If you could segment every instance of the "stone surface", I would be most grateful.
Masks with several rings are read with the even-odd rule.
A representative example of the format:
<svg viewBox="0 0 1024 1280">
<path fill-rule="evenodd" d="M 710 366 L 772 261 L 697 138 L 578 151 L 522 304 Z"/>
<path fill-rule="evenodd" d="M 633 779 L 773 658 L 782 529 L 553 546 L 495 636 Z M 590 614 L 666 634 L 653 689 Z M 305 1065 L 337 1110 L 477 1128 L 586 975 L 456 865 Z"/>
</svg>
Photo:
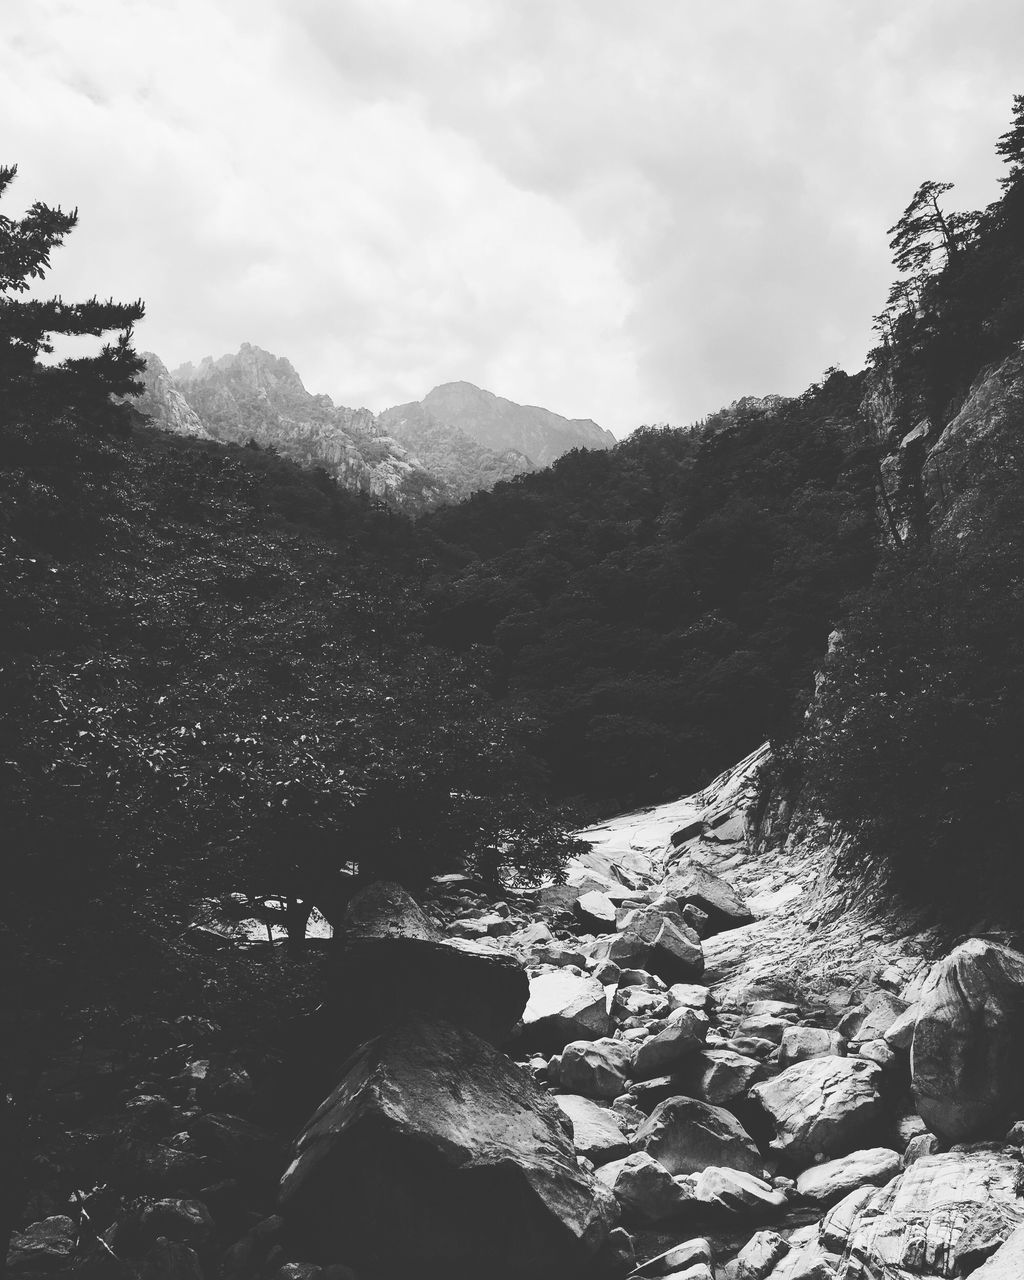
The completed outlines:
<svg viewBox="0 0 1024 1280">
<path fill-rule="evenodd" d="M 779 1064 L 783 1069 L 795 1063 L 817 1057 L 828 1056 L 842 1056 L 845 1052 L 845 1039 L 836 1032 L 814 1027 L 795 1026 L 786 1028 L 780 1041 Z"/>
<path fill-rule="evenodd" d="M 559 1107 L 570 1119 L 573 1125 L 573 1141 L 576 1151 L 598 1166 L 623 1157 L 629 1153 L 629 1142 L 616 1113 L 607 1107 L 602 1107 L 592 1099 L 574 1094 L 556 1094 L 553 1099 Z"/>
<path fill-rule="evenodd" d="M 974 1280 L 1020 1280 L 1024 1275 L 1024 1227 L 1019 1227 L 1014 1231 L 988 1260 L 978 1269 L 971 1273 Z"/>
<path fill-rule="evenodd" d="M 636 1269 L 636 1275 L 646 1277 L 663 1277 L 673 1273 L 702 1263 L 708 1266 L 712 1261 L 712 1252 L 710 1242 L 705 1237 L 696 1237 L 676 1245 L 662 1253 L 650 1258 Z"/>
<path fill-rule="evenodd" d="M 456 1023 L 497 1044 L 505 1040 L 522 1014 L 529 994 L 527 976 L 513 957 L 493 952 L 475 951 L 442 939 L 412 897 L 396 883 L 378 881 L 355 895 L 349 905 L 336 944 L 332 989 L 327 1005 L 330 1025 L 341 1031 L 356 1027 L 364 1038 L 392 1023 L 420 1014 Z"/>
<path fill-rule="evenodd" d="M 732 1168 L 710 1166 L 701 1171 L 694 1187 L 694 1197 L 699 1201 L 732 1211 L 753 1214 L 773 1214 L 786 1206 L 786 1195 L 753 1174 Z"/>
<path fill-rule="evenodd" d="M 73 1219 L 64 1215 L 56 1215 L 31 1224 L 22 1231 L 12 1233 L 7 1256 L 7 1267 L 12 1274 L 41 1275 L 51 1274 L 73 1256 L 77 1234 Z"/>
<path fill-rule="evenodd" d="M 140 1217 L 139 1228 L 140 1237 L 147 1242 L 154 1242 L 160 1237 L 195 1246 L 203 1246 L 211 1241 L 215 1231 L 214 1222 L 206 1205 L 202 1201 L 185 1199 L 166 1199 L 156 1201 L 144 1208 Z"/>
<path fill-rule="evenodd" d="M 563 1113 L 524 1071 L 466 1029 L 417 1018 L 368 1042 L 349 1060 L 341 1082 L 305 1126 L 296 1143 L 295 1156 L 281 1183 L 280 1204 L 288 1231 L 327 1258 L 370 1270 L 523 1280 L 571 1274 L 598 1251 L 611 1224 L 604 1196 L 578 1165 Z"/>
<path fill-rule="evenodd" d="M 803 1172 L 797 1179 L 797 1191 L 803 1197 L 824 1205 L 832 1205 L 858 1187 L 866 1185 L 884 1185 L 901 1172 L 901 1158 L 898 1152 L 887 1148 L 871 1148 L 858 1151 L 841 1158 L 816 1165 Z"/>
<path fill-rule="evenodd" d="M 664 892 L 675 898 L 681 908 L 690 902 L 708 915 L 707 930 L 709 935 L 750 923 L 755 919 L 746 904 L 729 883 L 716 874 L 694 857 L 685 857 L 675 864 L 663 884 Z"/>
<path fill-rule="evenodd" d="M 723 1048 L 709 1048 L 695 1054 L 680 1065 L 678 1073 L 684 1084 L 682 1092 L 718 1107 L 725 1106 L 743 1096 L 764 1070 L 758 1059 Z"/>
<path fill-rule="evenodd" d="M 793 1158 L 843 1154 L 857 1146 L 859 1140 L 882 1115 L 882 1103 L 876 1087 L 881 1068 L 865 1060 L 839 1057 L 818 1057 L 794 1064 L 773 1079 L 754 1086 L 750 1093 L 760 1104 L 775 1125 L 774 1149 Z"/>
<path fill-rule="evenodd" d="M 708 1030 L 709 1022 L 706 1015 L 696 1010 L 681 1008 L 671 1024 L 643 1043 L 637 1051 L 633 1072 L 636 1079 L 647 1079 L 675 1071 L 703 1045 Z"/>
<path fill-rule="evenodd" d="M 752 1139 L 737 1119 L 729 1112 L 688 1097 L 671 1097 L 659 1103 L 634 1135 L 634 1146 L 651 1154 L 673 1174 L 697 1173 L 711 1165 L 733 1168 L 744 1172 L 761 1174 L 763 1161 Z"/>
<path fill-rule="evenodd" d="M 922 1276 L 947 1278 L 959 1275 L 959 1250 L 968 1232 L 977 1230 L 980 1220 L 988 1219 L 991 1237 L 1005 1239 L 1024 1221 L 1024 1205 L 1014 1190 L 1021 1168 L 1019 1160 L 1004 1152 L 987 1150 L 967 1153 L 954 1152 L 924 1157 L 883 1188 L 854 1192 L 827 1214 L 820 1231 L 821 1243 L 842 1257 L 837 1280 L 873 1280 L 881 1274 L 890 1280 L 917 1280 Z"/>
<path fill-rule="evenodd" d="M 529 981 L 529 999 L 523 1013 L 521 1039 L 529 1046 L 552 1052 L 560 1050 L 573 1040 L 596 1040 L 606 1036 L 609 1029 L 609 1020 L 604 986 L 593 977 L 576 974 L 568 970 L 538 974 Z"/>
<path fill-rule="evenodd" d="M 776 1232 L 769 1230 L 763 1230 L 756 1233 L 740 1251 L 735 1260 L 735 1280 L 764 1280 L 773 1270 L 776 1265 L 789 1251 L 790 1246 L 786 1240 Z"/>
<path fill-rule="evenodd" d="M 1024 1115 L 1024 955 L 981 939 L 972 939 L 958 947 L 933 968 L 920 1000 L 911 1051 L 911 1077 L 918 1110 L 932 1132 L 951 1141 L 1003 1135 L 1009 1123 Z"/>
<path fill-rule="evenodd" d="M 614 1099 L 625 1092 L 636 1054 L 636 1048 L 628 1042 L 605 1037 L 594 1041 L 574 1041 L 566 1044 L 561 1053 L 557 1076 L 559 1082 L 566 1091 L 594 1098 Z"/>
<path fill-rule="evenodd" d="M 626 1215 L 633 1220 L 652 1223 L 662 1222 L 678 1215 L 690 1199 L 678 1185 L 665 1167 L 646 1152 L 641 1151 L 605 1165 L 597 1171 L 596 1177 L 611 1189 Z"/>
</svg>

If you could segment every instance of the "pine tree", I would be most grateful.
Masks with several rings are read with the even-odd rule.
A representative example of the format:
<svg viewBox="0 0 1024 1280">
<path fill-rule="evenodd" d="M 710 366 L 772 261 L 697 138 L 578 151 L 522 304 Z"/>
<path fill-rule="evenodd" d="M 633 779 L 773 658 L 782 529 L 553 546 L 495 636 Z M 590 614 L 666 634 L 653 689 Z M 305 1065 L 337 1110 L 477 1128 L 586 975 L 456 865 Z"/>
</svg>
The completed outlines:
<svg viewBox="0 0 1024 1280">
<path fill-rule="evenodd" d="M 94 298 L 80 303 L 66 303 L 59 297 L 47 299 L 17 297 L 28 292 L 49 270 L 51 253 L 77 224 L 77 209 L 67 213 L 36 201 L 20 220 L 0 214 L 0 418 L 4 423 L 43 424 L 68 416 L 97 431 L 114 432 L 125 429 L 131 411 L 111 401 L 111 395 L 124 396 L 142 389 L 136 379 L 144 364 L 132 347 L 132 326 L 145 314 L 142 300 L 126 304 Z M 54 365 L 42 364 L 39 357 L 54 353 L 53 336 L 100 336 L 117 333 L 95 356 L 66 359 Z M 0 166 L 0 198 L 16 177 L 17 166 Z"/>
</svg>

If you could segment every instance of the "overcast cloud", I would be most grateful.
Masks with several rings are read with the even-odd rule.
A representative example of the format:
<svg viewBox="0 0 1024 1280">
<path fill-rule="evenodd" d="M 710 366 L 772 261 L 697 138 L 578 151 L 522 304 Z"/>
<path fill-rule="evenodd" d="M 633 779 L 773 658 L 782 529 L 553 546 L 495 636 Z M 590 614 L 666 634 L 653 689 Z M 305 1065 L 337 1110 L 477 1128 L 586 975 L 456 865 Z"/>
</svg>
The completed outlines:
<svg viewBox="0 0 1024 1280">
<path fill-rule="evenodd" d="M 885 234 L 923 178 L 955 180 L 954 202 L 976 208 L 998 194 L 994 140 L 1007 126 L 1013 92 L 1024 91 L 1024 6 L 1013 0 L 432 0 L 6 0 L 0 4 L 0 161 L 20 165 L 4 211 L 17 214 L 34 199 L 80 208 L 80 224 L 54 260 L 49 286 L 69 299 L 96 292 L 148 304 L 137 342 L 172 365 L 253 342 L 292 359 L 309 389 L 376 410 L 422 396 L 436 383 L 465 378 L 507 397 L 598 420 L 621 435 L 641 422 L 686 423 L 744 394 L 797 393 L 831 365 L 860 368 L 891 276 Z"/>
</svg>

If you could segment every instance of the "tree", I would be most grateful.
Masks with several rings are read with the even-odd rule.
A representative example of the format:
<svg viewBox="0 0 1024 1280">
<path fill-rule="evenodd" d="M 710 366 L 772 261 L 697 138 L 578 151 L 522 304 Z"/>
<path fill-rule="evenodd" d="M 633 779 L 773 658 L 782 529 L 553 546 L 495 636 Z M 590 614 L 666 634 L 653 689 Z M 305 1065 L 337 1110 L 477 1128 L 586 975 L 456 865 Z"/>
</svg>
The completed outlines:
<svg viewBox="0 0 1024 1280">
<path fill-rule="evenodd" d="M 20 220 L 0 213 L 0 408 L 8 422 L 19 420 L 28 425 L 48 422 L 68 414 L 92 428 L 107 432 L 125 428 L 132 411 L 111 401 L 111 395 L 124 396 L 142 389 L 136 378 L 144 363 L 132 347 L 132 327 L 145 314 L 142 300 L 126 304 L 91 299 L 80 303 L 65 303 L 60 297 L 45 299 L 14 297 L 29 292 L 35 282 L 43 279 L 49 269 L 51 253 L 77 224 L 77 210 L 67 213 L 36 201 Z M 105 343 L 97 356 L 69 358 L 50 366 L 40 363 L 40 356 L 53 354 L 52 335 L 99 337 L 117 331 L 115 340 Z M 0 166 L 0 198 L 16 177 L 17 166 Z"/>
<path fill-rule="evenodd" d="M 1024 94 L 1015 94 L 1013 101 L 1013 115 L 1010 129 L 999 138 L 996 145 L 996 153 L 1009 165 L 1009 171 L 1000 180 L 1000 184 L 1004 191 L 1013 187 L 1024 172 Z"/>
</svg>

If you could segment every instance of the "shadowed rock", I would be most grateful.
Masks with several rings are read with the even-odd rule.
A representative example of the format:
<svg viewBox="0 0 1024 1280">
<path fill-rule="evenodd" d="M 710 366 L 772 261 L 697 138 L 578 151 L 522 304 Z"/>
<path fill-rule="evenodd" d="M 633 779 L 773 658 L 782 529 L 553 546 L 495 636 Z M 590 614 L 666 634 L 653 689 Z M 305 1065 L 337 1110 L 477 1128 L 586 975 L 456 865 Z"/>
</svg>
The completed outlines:
<svg viewBox="0 0 1024 1280">
<path fill-rule="evenodd" d="M 359 1049 L 346 1065 L 342 1081 L 312 1117 L 297 1140 L 294 1159 L 281 1183 L 280 1205 L 289 1233 L 309 1252 L 328 1262 L 345 1260 L 372 1273 L 446 1276 L 466 1280 L 486 1276 L 501 1280 L 542 1280 L 581 1275 L 603 1242 L 611 1223 L 607 1198 L 578 1166 L 563 1114 L 523 1070 L 469 1031 L 422 1017 L 388 1031 Z"/>
</svg>

